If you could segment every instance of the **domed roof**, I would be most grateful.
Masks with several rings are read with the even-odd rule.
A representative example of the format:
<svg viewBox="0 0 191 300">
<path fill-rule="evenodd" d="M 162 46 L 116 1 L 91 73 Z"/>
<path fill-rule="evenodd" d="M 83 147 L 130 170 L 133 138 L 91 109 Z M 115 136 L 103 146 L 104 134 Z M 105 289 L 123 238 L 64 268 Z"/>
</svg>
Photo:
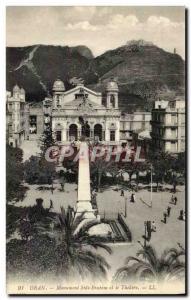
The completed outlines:
<svg viewBox="0 0 191 300">
<path fill-rule="evenodd" d="M 20 89 L 18 85 L 16 84 L 13 88 L 13 92 L 20 92 Z"/>
<path fill-rule="evenodd" d="M 65 87 L 63 81 L 62 81 L 59 79 L 58 79 L 54 82 L 53 87 L 53 91 L 65 91 Z"/>
<path fill-rule="evenodd" d="M 21 87 L 20 92 L 21 94 L 25 94 L 25 90 L 22 88 Z"/>
<path fill-rule="evenodd" d="M 113 79 L 112 79 L 107 83 L 106 87 L 106 91 L 118 91 L 119 89 L 118 90 L 118 85 L 116 81 Z"/>
</svg>

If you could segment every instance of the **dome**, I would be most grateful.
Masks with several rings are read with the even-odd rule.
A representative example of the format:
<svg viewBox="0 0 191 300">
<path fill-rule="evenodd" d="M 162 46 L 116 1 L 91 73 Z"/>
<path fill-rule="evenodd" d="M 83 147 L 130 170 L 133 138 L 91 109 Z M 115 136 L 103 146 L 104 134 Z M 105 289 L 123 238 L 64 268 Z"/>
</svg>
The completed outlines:
<svg viewBox="0 0 191 300">
<path fill-rule="evenodd" d="M 106 90 L 107 91 L 118 91 L 119 89 L 118 90 L 118 85 L 116 81 L 113 79 L 111 80 L 107 83 Z"/>
<path fill-rule="evenodd" d="M 25 90 L 22 88 L 21 87 L 20 92 L 21 94 L 25 94 Z"/>
<path fill-rule="evenodd" d="M 62 81 L 59 79 L 58 79 L 54 82 L 53 87 L 53 91 L 65 91 L 65 87 L 63 81 Z"/>
<path fill-rule="evenodd" d="M 20 92 L 20 89 L 18 85 L 16 84 L 13 88 L 13 92 Z"/>
</svg>

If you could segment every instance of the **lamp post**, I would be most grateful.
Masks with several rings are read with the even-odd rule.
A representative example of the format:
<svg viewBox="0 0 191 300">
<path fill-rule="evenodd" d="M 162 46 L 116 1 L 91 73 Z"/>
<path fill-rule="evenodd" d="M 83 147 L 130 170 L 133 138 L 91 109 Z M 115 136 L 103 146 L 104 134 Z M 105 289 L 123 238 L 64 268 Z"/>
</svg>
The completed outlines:
<svg viewBox="0 0 191 300">
<path fill-rule="evenodd" d="M 153 172 L 153 167 L 151 163 L 151 187 L 150 198 L 151 196 L 150 201 L 150 206 L 152 209 L 152 200 L 153 188 L 152 183 L 153 185 L 153 175 L 152 170 Z"/>
<path fill-rule="evenodd" d="M 145 232 L 144 243 L 144 247 L 146 247 L 146 243 L 147 233 L 147 221 L 144 222 Z"/>
<path fill-rule="evenodd" d="M 126 219 L 127 216 L 127 197 L 124 198 L 125 202 L 125 210 L 124 215 Z"/>
</svg>

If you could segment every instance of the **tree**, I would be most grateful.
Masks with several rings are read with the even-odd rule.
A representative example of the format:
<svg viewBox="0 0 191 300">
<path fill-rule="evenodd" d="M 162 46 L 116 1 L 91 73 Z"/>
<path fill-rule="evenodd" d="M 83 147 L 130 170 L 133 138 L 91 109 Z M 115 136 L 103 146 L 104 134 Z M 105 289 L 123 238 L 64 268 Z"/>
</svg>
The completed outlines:
<svg viewBox="0 0 191 300">
<path fill-rule="evenodd" d="M 185 262 L 180 260 L 180 257 L 185 255 L 185 251 L 182 249 L 171 248 L 164 251 L 160 258 L 158 257 L 156 252 L 154 248 L 150 246 L 143 246 L 137 253 L 137 257 L 130 256 L 126 259 L 124 267 L 118 269 L 113 279 L 118 282 L 128 282 L 138 280 L 148 280 L 153 282 L 156 281 L 171 281 L 179 279 L 180 280 L 184 278 L 185 274 Z M 138 259 L 139 255 L 143 257 L 143 259 Z"/>
<path fill-rule="evenodd" d="M 137 172 L 137 164 L 135 162 L 131 161 L 132 162 L 127 162 L 123 164 L 122 165 L 122 169 L 125 174 L 125 172 L 128 173 L 129 177 L 129 183 L 131 184 L 133 174 L 136 174 Z"/>
<path fill-rule="evenodd" d="M 108 171 L 111 175 L 114 182 L 116 178 L 121 172 L 121 170 L 118 165 L 114 160 L 113 162 L 110 162 L 112 163 L 108 165 Z"/>
<path fill-rule="evenodd" d="M 107 162 L 104 158 L 105 157 L 99 157 L 93 162 L 91 162 L 90 170 L 91 174 L 91 177 L 96 179 L 96 184 L 98 192 L 100 191 L 101 183 L 102 178 L 105 173 L 108 172 L 109 172 L 111 166 L 111 162 Z"/>
<path fill-rule="evenodd" d="M 12 271 L 17 269 L 22 271 L 27 269 L 29 271 L 35 274 L 40 274 L 50 272 L 56 276 L 62 276 L 66 279 L 70 278 L 80 280 L 80 279 L 101 278 L 105 277 L 109 265 L 102 256 L 96 253 L 95 249 L 102 248 L 110 254 L 112 249 L 102 242 L 98 236 L 91 236 L 88 232 L 91 227 L 99 223 L 96 221 L 83 222 L 84 218 L 84 214 L 75 217 L 72 208 L 68 207 L 67 212 L 61 207 L 61 213 L 53 217 L 49 218 L 50 222 L 38 223 L 36 227 L 37 230 L 35 235 L 29 240 L 19 241 L 21 240 L 12 240 L 7 244 L 8 269 Z"/>
<path fill-rule="evenodd" d="M 6 191 L 7 197 L 6 195 L 7 201 L 8 203 L 14 201 L 19 201 L 23 199 L 25 194 L 26 190 L 27 189 L 22 186 L 23 176 L 23 162 L 22 164 L 23 156 L 23 152 L 22 150 L 18 148 L 14 148 L 7 144 L 6 149 Z"/>
<path fill-rule="evenodd" d="M 51 162 L 46 161 L 44 158 L 40 158 L 36 156 L 32 156 L 28 159 L 30 160 L 25 161 L 24 166 L 24 175 L 25 181 L 29 183 L 30 184 L 51 184 L 54 177 L 55 177 L 56 173 L 55 168 L 55 164 Z"/>
<path fill-rule="evenodd" d="M 72 208 L 68 206 L 68 210 L 66 212 L 62 207 L 60 213 L 55 221 L 54 233 L 54 237 L 56 240 L 57 246 L 56 250 L 62 258 L 59 265 L 59 272 L 67 273 L 68 276 L 73 275 L 73 271 L 76 272 L 77 270 L 82 277 L 88 272 L 90 277 L 90 274 L 94 274 L 93 277 L 99 276 L 104 277 L 106 276 L 106 271 L 109 267 L 109 266 L 103 257 L 85 247 L 88 246 L 95 249 L 102 248 L 111 254 L 111 250 L 108 246 L 101 242 L 99 237 L 95 235 L 93 236 L 88 234 L 89 229 L 98 224 L 97 220 L 90 221 L 84 222 L 84 212 L 76 218 Z M 44 234 L 47 234 L 46 230 Z"/>
<path fill-rule="evenodd" d="M 54 146 L 55 146 L 56 142 L 54 137 L 54 133 L 51 128 L 50 125 L 47 125 L 45 128 L 43 133 L 40 138 L 40 149 L 41 151 L 40 156 L 44 158 L 46 151 L 49 147 Z"/>
<path fill-rule="evenodd" d="M 179 153 L 177 157 L 171 157 L 169 168 L 167 174 L 168 181 L 173 185 L 173 191 L 175 194 L 177 185 L 178 184 L 181 178 L 185 178 L 185 153 Z"/>
<path fill-rule="evenodd" d="M 150 169 L 152 164 L 153 178 L 153 182 L 155 182 L 157 191 L 160 183 L 163 184 L 164 182 L 170 167 L 171 156 L 169 153 L 161 152 L 150 152 L 149 155 L 149 159 L 147 162 Z"/>
</svg>

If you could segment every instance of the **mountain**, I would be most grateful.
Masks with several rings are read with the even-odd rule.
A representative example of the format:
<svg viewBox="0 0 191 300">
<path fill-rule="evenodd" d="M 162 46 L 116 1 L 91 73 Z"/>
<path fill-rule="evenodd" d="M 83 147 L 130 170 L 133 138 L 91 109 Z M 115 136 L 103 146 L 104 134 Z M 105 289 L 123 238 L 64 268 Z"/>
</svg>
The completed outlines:
<svg viewBox="0 0 191 300">
<path fill-rule="evenodd" d="M 121 110 L 133 110 L 137 108 L 150 108 L 150 104 L 159 95 L 166 97 L 170 95 L 180 94 L 184 95 L 184 61 L 179 55 L 167 52 L 149 42 L 140 41 L 129 41 L 125 45 L 112 50 L 107 51 L 98 57 L 94 57 L 90 49 L 85 46 L 67 47 L 69 46 L 51 46 L 37 45 L 26 47 L 7 47 L 7 89 L 11 90 L 16 83 L 26 89 L 28 101 L 40 101 L 51 91 L 54 80 L 59 77 L 64 81 L 67 89 L 71 88 L 70 79 L 75 77 L 84 79 L 85 85 L 91 88 L 99 91 L 103 91 L 106 82 L 112 77 L 116 78 L 118 82 L 120 91 L 119 100 Z"/>
</svg>

